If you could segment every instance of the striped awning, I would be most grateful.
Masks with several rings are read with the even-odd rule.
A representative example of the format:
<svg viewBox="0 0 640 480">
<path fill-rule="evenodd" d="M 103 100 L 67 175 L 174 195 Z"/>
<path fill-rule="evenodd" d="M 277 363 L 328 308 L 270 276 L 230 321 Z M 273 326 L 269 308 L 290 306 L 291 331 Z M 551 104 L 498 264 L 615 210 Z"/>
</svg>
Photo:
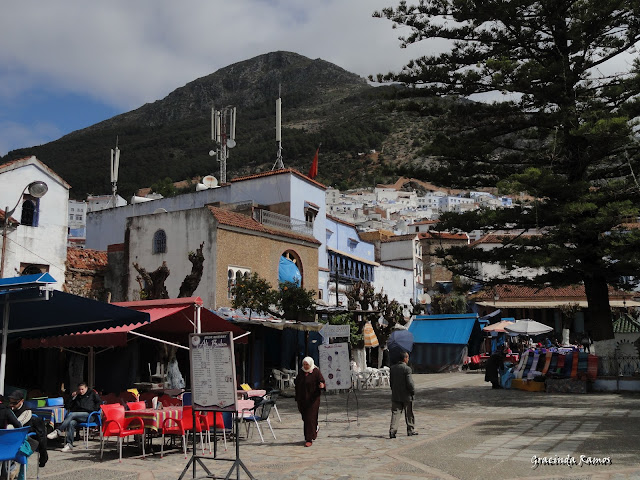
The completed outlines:
<svg viewBox="0 0 640 480">
<path fill-rule="evenodd" d="M 371 322 L 367 322 L 363 327 L 364 343 L 365 347 L 375 347 L 379 346 L 379 342 L 372 326 Z"/>
</svg>

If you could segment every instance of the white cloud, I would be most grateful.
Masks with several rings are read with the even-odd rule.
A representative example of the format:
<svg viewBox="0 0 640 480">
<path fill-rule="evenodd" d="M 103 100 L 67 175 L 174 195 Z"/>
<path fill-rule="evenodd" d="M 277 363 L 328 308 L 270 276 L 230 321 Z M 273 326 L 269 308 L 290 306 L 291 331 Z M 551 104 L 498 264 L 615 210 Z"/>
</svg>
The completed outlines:
<svg viewBox="0 0 640 480">
<path fill-rule="evenodd" d="M 78 0 L 60 0 L 53 2 L 23 0 L 5 5 L 0 20 L 0 33 L 6 41 L 0 42 L 0 63 L 8 67 L 0 74 L 1 95 L 5 97 L 19 93 L 25 85 L 20 79 L 40 82 L 52 87 L 85 95 L 126 110 L 163 97 L 177 87 L 232 63 L 275 50 L 287 50 L 314 58 L 322 58 L 363 76 L 400 68 L 415 52 L 399 49 L 398 31 L 392 30 L 390 22 L 370 17 L 372 12 L 389 4 L 388 0 L 326 0 L 312 3 L 287 0 L 272 2 L 253 0 L 230 2 L 199 0 L 180 2 L 161 0 L 90 2 Z"/>
<path fill-rule="evenodd" d="M 0 121 L 0 155 L 4 155 L 14 149 L 21 148 L 27 145 L 31 146 L 43 144 L 58 138 L 63 134 L 58 127 L 50 123 L 39 122 L 33 125 L 27 125 L 9 121 Z"/>
</svg>

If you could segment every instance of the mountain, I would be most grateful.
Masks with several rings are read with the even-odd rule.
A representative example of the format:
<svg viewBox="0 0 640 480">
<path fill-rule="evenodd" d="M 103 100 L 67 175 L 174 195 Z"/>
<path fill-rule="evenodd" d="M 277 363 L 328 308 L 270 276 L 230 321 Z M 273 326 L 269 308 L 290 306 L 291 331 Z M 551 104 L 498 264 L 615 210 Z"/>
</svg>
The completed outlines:
<svg viewBox="0 0 640 480">
<path fill-rule="evenodd" d="M 284 165 L 307 173 L 316 149 L 321 143 L 318 181 L 341 188 L 370 185 L 390 179 L 424 162 L 419 153 L 423 134 L 434 117 L 425 114 L 424 100 L 419 108 L 410 108 L 416 100 L 406 100 L 408 89 L 398 86 L 374 87 L 358 76 L 321 59 L 313 60 L 295 53 L 280 51 L 266 54 L 228 66 L 177 89 L 162 99 L 67 135 L 47 144 L 11 151 L 0 162 L 31 155 L 37 156 L 72 185 L 71 198 L 83 199 L 87 193 L 106 193 L 110 191 L 109 158 L 117 136 L 121 153 L 119 192 L 126 197 L 138 189 L 169 178 L 174 181 L 212 174 L 218 177 L 219 163 L 207 153 L 212 149 L 210 126 L 211 107 L 235 106 L 237 110 L 236 147 L 231 150 L 227 163 L 227 179 L 271 169 L 276 158 L 275 125 L 275 103 L 280 87 L 282 100 L 282 143 Z M 397 109 L 399 101 L 409 108 Z"/>
</svg>

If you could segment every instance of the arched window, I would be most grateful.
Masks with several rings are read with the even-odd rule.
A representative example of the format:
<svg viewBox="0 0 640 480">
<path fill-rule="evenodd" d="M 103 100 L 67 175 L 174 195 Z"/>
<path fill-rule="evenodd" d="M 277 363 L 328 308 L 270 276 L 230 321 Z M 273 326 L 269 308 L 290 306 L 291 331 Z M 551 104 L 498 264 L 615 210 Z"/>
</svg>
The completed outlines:
<svg viewBox="0 0 640 480">
<path fill-rule="evenodd" d="M 153 254 L 162 253 L 166 253 L 167 242 L 165 230 L 159 229 L 161 230 L 156 231 L 153 238 Z"/>
<path fill-rule="evenodd" d="M 20 221 L 21 225 L 30 226 L 37 226 L 36 217 L 36 204 L 34 200 L 30 199 L 25 199 L 22 206 L 21 220 Z"/>
</svg>

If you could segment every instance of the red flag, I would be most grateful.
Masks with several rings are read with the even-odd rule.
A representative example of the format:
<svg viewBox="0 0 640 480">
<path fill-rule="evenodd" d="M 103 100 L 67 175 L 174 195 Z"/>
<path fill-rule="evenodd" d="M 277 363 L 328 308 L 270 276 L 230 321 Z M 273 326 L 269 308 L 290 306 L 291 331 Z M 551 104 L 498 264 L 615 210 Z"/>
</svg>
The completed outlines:
<svg viewBox="0 0 640 480">
<path fill-rule="evenodd" d="M 312 161 L 312 163 L 311 168 L 310 168 L 308 176 L 312 179 L 313 179 L 317 176 L 318 172 L 318 164 L 319 146 Z"/>
</svg>

